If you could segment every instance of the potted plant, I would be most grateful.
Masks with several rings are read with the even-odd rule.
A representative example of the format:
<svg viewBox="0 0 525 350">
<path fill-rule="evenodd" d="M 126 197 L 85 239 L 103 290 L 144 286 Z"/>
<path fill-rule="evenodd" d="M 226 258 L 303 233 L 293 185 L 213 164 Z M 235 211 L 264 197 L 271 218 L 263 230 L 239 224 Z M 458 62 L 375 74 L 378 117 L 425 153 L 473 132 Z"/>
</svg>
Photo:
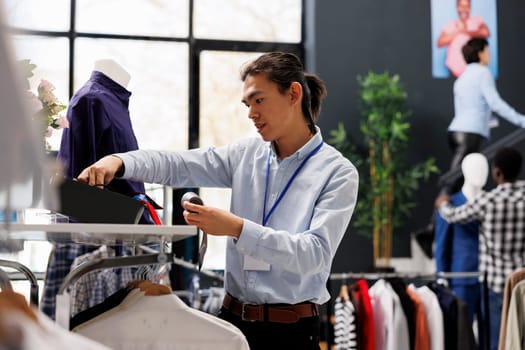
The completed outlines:
<svg viewBox="0 0 525 350">
<path fill-rule="evenodd" d="M 370 72 L 364 77 L 358 76 L 360 107 L 362 115 L 360 127 L 364 143 L 360 145 L 350 141 L 344 127 L 340 122 L 338 129 L 332 131 L 329 141 L 354 163 L 360 172 L 360 184 L 358 200 L 353 222 L 359 233 L 372 238 L 373 245 L 374 263 L 376 268 L 389 268 L 392 254 L 392 242 L 394 229 L 400 226 L 415 205 L 412 196 L 418 188 L 421 179 L 428 179 L 431 173 L 437 173 L 438 169 L 435 164 L 435 159 L 431 158 L 410 167 L 406 164 L 406 150 L 409 140 L 411 126 L 408 120 L 411 114 L 406 105 L 407 93 L 403 88 L 398 75 L 391 75 L 387 72 L 380 74 Z"/>
</svg>

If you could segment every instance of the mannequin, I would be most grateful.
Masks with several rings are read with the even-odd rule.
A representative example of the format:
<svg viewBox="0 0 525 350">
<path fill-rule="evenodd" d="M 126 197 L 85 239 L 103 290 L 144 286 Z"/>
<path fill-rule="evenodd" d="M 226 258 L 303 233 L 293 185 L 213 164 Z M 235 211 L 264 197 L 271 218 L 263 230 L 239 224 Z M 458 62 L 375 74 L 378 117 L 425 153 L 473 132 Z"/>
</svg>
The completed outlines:
<svg viewBox="0 0 525 350">
<path fill-rule="evenodd" d="M 438 213 L 436 214 L 435 237 L 435 247 L 436 267 L 438 272 L 478 272 L 479 240 L 479 222 L 470 222 L 463 224 L 449 224 Z M 461 167 L 464 178 L 464 183 L 459 192 L 451 195 L 450 200 L 454 206 L 459 206 L 467 202 L 471 202 L 482 192 L 482 188 L 486 184 L 489 172 L 489 165 L 486 157 L 480 153 L 470 153 L 462 159 Z M 455 278 L 449 280 L 449 285 L 459 298 L 466 302 L 469 308 L 469 314 L 472 321 L 475 314 L 479 316 L 480 290 L 477 278 Z M 481 326 L 482 321 L 477 324 Z"/>
<path fill-rule="evenodd" d="M 131 77 L 129 73 L 120 65 L 112 59 L 101 59 L 94 62 L 94 70 L 102 73 L 116 82 L 123 87 L 127 88 L 129 82 Z"/>
<path fill-rule="evenodd" d="M 101 59 L 94 62 L 94 69 L 88 81 L 79 89 L 75 93 L 68 104 L 67 117 L 70 127 L 63 132 L 58 158 L 64 166 L 64 173 L 67 178 L 76 178 L 84 168 L 106 155 L 121 152 L 138 150 L 138 143 L 134 133 L 129 111 L 129 105 L 131 92 L 126 89 L 130 79 L 130 74 L 119 64 L 111 59 Z M 55 313 L 55 299 L 58 289 L 67 273 L 75 258 L 94 251 L 97 247 L 85 245 L 56 243 L 50 257 L 41 305 L 43 312 L 54 319 Z M 145 193 L 144 183 L 130 180 L 115 179 L 110 184 L 112 191 L 131 196 L 138 193 Z M 140 224 L 153 224 L 146 210 L 140 220 Z M 117 248 L 116 256 L 122 255 L 121 248 Z M 95 294 L 95 287 L 85 289 Z"/>
<path fill-rule="evenodd" d="M 485 156 L 480 153 L 470 153 L 462 160 L 461 167 L 464 178 L 464 183 L 461 189 L 461 191 L 468 201 L 472 201 L 475 196 L 480 192 L 487 181 L 489 170 L 488 162 Z"/>
</svg>

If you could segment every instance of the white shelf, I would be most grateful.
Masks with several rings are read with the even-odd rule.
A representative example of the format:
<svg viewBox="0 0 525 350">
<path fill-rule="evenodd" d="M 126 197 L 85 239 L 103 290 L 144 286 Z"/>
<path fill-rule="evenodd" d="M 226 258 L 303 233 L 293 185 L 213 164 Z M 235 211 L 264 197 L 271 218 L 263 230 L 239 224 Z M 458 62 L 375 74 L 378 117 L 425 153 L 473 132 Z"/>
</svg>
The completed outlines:
<svg viewBox="0 0 525 350">
<path fill-rule="evenodd" d="M 125 242 L 139 243 L 152 242 L 159 242 L 160 237 L 170 241 L 176 241 L 199 234 L 197 226 L 177 225 L 145 225 L 123 224 L 97 224 L 75 223 L 30 224 L 14 223 L 4 224 L 0 227 L 1 232 L 6 233 L 8 238 L 14 239 L 33 240 L 45 240 L 57 243 L 107 244 L 119 244 Z"/>
</svg>

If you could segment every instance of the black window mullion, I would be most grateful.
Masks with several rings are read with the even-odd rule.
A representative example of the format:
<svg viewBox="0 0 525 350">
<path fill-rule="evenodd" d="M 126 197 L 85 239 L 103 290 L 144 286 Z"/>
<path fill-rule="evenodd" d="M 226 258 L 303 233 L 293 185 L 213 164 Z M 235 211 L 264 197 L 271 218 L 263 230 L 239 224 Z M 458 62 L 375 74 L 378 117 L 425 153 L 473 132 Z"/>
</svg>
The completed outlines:
<svg viewBox="0 0 525 350">
<path fill-rule="evenodd" d="M 70 5 L 70 26 L 68 34 L 69 44 L 69 92 L 68 90 L 69 95 L 69 99 L 71 99 L 74 93 L 74 75 L 75 67 L 74 63 L 75 53 L 75 43 L 76 21 L 76 0 L 71 0 Z"/>
</svg>

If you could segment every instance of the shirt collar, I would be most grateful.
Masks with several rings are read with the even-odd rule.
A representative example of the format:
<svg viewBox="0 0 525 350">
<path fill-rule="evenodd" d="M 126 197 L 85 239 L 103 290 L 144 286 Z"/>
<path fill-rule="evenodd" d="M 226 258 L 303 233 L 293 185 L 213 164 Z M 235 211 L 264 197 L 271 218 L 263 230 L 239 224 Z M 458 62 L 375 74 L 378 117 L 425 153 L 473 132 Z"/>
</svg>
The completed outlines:
<svg viewBox="0 0 525 350">
<path fill-rule="evenodd" d="M 309 155 L 323 140 L 320 128 L 317 126 L 315 126 L 316 132 L 310 140 L 292 155 L 287 158 L 294 157 L 298 160 L 301 160 Z M 272 153 L 272 158 L 277 158 L 274 142 L 270 142 L 270 146 Z"/>
<path fill-rule="evenodd" d="M 93 71 L 91 75 L 90 80 L 95 82 L 103 86 L 108 89 L 119 99 L 128 106 L 130 95 L 131 97 L 131 92 L 107 76 L 103 73 L 98 71 Z"/>
<path fill-rule="evenodd" d="M 505 189 L 511 189 L 517 187 L 521 187 L 525 186 L 525 181 L 523 180 L 517 180 L 513 182 L 505 182 L 496 186 Z"/>
</svg>

